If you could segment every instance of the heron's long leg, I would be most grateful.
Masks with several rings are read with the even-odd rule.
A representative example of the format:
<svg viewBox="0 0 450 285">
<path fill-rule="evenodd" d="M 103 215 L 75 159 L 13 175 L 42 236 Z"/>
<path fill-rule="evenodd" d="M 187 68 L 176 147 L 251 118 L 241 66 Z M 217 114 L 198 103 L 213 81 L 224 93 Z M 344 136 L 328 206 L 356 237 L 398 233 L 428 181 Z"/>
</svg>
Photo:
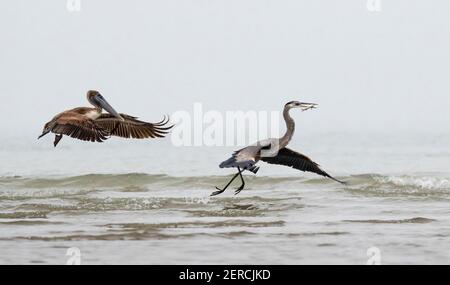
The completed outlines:
<svg viewBox="0 0 450 285">
<path fill-rule="evenodd" d="M 236 174 L 233 177 L 226 186 L 222 189 L 221 189 L 217 187 L 216 188 L 218 191 L 213 192 L 210 196 L 215 196 L 220 194 L 224 192 L 237 177 L 238 176 L 240 172 Z"/>
<path fill-rule="evenodd" d="M 245 187 L 245 183 L 244 178 L 243 178 L 241 169 L 238 166 L 239 173 L 238 173 L 241 179 L 242 183 L 242 185 L 235 191 L 235 195 L 239 194 L 244 188 Z"/>
</svg>

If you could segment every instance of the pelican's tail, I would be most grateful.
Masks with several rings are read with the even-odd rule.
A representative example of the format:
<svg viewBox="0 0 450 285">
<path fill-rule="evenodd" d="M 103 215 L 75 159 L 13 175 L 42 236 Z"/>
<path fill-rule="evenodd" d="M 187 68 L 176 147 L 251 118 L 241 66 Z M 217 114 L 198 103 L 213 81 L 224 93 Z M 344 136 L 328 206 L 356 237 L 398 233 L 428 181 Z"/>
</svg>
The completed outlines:
<svg viewBox="0 0 450 285">
<path fill-rule="evenodd" d="M 52 128 L 51 122 L 49 122 L 45 124 L 42 134 L 38 137 L 38 140 L 46 135 L 51 132 Z"/>
<path fill-rule="evenodd" d="M 51 131 L 45 131 L 38 137 L 38 141 L 40 139 L 49 133 Z"/>
</svg>

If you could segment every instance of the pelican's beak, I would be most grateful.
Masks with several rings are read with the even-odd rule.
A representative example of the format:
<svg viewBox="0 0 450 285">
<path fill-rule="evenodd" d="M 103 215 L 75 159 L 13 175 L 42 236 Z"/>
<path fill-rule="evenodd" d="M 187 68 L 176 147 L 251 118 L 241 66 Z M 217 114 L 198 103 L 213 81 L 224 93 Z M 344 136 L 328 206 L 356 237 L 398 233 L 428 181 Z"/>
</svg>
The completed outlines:
<svg viewBox="0 0 450 285">
<path fill-rule="evenodd" d="M 318 104 L 312 103 L 308 103 L 303 102 L 299 103 L 299 109 L 300 107 L 302 111 L 306 111 L 312 109 L 314 109 L 318 107 Z"/>
<path fill-rule="evenodd" d="M 94 98 L 94 99 L 98 104 L 101 108 L 105 109 L 107 112 L 116 117 L 122 121 L 124 121 L 123 117 L 110 105 L 102 95 L 96 95 Z"/>
</svg>

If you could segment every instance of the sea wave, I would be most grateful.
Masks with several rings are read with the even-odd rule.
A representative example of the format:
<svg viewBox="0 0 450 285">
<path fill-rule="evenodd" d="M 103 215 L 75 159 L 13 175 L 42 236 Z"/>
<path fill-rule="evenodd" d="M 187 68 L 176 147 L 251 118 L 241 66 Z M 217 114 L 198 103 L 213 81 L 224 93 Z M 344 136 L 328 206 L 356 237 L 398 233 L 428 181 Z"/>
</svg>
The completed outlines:
<svg viewBox="0 0 450 285">
<path fill-rule="evenodd" d="M 208 190 L 217 185 L 221 185 L 227 181 L 228 176 L 203 176 L 177 177 L 158 174 L 129 173 L 125 174 L 93 174 L 65 177 L 0 177 L 0 199 L 7 197 L 19 199 L 23 196 L 27 196 L 28 191 L 32 191 L 33 198 L 50 198 L 56 195 L 75 196 L 87 194 L 94 191 L 100 191 L 106 189 L 118 190 L 124 192 L 142 192 L 167 189 L 172 190 Z M 287 177 L 246 176 L 247 185 L 252 189 L 271 190 L 283 189 L 296 190 L 327 187 L 357 193 L 361 193 L 389 195 L 399 194 L 416 195 L 450 194 L 450 178 L 440 174 L 414 175 L 392 175 L 370 174 L 340 176 L 339 179 L 346 181 L 348 185 L 342 185 L 331 180 L 320 177 L 311 178 L 291 176 Z"/>
<path fill-rule="evenodd" d="M 383 184 L 390 184 L 394 186 L 405 187 L 411 187 L 419 189 L 428 190 L 441 190 L 450 189 L 450 181 L 449 179 L 433 177 L 423 177 L 401 176 L 375 176 L 374 178 L 378 183 Z"/>
<path fill-rule="evenodd" d="M 349 185 L 348 190 L 357 193 L 362 193 L 371 195 L 382 196 L 446 196 L 450 195 L 450 179 L 442 174 L 429 174 L 423 175 L 419 174 L 411 175 L 388 175 L 372 174 L 356 175 L 351 178 L 352 183 Z"/>
</svg>

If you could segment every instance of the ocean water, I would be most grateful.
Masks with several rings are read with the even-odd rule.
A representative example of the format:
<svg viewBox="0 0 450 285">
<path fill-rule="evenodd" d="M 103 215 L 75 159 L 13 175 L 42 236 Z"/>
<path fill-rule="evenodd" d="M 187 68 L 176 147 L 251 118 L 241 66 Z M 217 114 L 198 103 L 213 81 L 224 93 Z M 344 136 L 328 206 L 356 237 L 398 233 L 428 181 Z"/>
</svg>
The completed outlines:
<svg viewBox="0 0 450 285">
<path fill-rule="evenodd" d="M 68 248 L 79 249 L 81 264 L 364 264 L 375 259 L 383 264 L 450 264 L 450 134 L 393 134 L 369 133 L 337 134 L 297 134 L 290 147 L 309 156 L 331 174 L 349 183 L 342 185 L 313 174 L 308 174 L 284 167 L 261 163 L 259 175 L 245 174 L 247 188 L 235 197 L 232 187 L 222 195 L 210 198 L 215 186 L 224 186 L 234 171 L 218 169 L 218 164 L 227 158 L 236 147 L 173 147 L 170 140 L 128 141 L 112 139 L 102 144 L 85 143 L 65 138 L 55 150 L 51 137 L 38 141 L 32 136 L 2 138 L 0 142 L 0 264 L 66 264 L 70 259 Z"/>
</svg>

